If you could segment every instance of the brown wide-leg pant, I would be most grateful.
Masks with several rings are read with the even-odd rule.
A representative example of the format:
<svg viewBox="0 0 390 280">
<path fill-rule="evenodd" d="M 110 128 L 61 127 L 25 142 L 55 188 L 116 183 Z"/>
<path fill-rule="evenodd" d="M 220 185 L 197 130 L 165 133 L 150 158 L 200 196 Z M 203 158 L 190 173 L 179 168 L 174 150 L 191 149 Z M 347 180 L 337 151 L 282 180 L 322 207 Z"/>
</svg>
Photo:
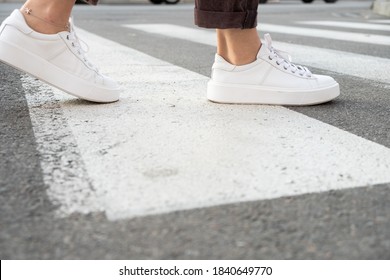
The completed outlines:
<svg viewBox="0 0 390 280">
<path fill-rule="evenodd" d="M 235 28 L 247 29 L 256 27 L 257 23 L 257 9 L 259 1 L 257 0 L 195 0 L 195 10 L 194 14 L 195 18 L 195 24 L 200 27 L 209 28 L 216 28 L 220 29 Z M 97 4 L 98 0 L 83 0 L 86 2 L 93 5 Z"/>
</svg>

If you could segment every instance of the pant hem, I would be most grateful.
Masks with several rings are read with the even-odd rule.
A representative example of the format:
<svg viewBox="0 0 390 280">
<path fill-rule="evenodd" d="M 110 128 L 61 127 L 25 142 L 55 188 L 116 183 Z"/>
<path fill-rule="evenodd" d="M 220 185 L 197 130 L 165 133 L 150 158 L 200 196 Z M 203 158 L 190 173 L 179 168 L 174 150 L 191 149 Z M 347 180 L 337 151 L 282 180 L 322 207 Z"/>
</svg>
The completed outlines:
<svg viewBox="0 0 390 280">
<path fill-rule="evenodd" d="M 225 29 L 236 28 L 245 29 L 249 29 L 257 27 L 257 10 L 251 10 L 244 12 L 226 12 L 206 11 L 195 8 L 194 12 L 195 24 L 200 27 L 206 28 Z"/>
</svg>

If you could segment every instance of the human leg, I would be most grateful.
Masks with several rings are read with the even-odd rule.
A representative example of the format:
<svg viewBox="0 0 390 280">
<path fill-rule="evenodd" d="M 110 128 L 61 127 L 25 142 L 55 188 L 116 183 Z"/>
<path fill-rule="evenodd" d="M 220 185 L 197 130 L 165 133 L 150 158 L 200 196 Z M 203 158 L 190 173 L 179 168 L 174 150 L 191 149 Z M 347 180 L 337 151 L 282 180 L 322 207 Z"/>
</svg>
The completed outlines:
<svg viewBox="0 0 390 280">
<path fill-rule="evenodd" d="M 82 46 L 75 32 L 73 23 L 68 20 L 75 0 L 28 0 L 20 10 L 16 10 L 0 25 L 0 61 L 6 63 L 70 94 L 86 100 L 97 102 L 112 102 L 118 100 L 120 89 L 116 82 L 101 73 L 89 60 L 86 55 L 86 50 Z"/>
<path fill-rule="evenodd" d="M 201 27 L 217 29 L 217 52 L 213 66 L 212 77 L 208 84 L 207 96 L 209 100 L 222 103 L 240 103 L 286 105 L 307 105 L 323 103 L 333 99 L 339 95 L 339 84 L 330 77 L 319 75 L 314 75 L 305 67 L 291 63 L 289 57 L 273 47 L 271 38 L 267 33 L 265 37 L 266 41 L 262 46 L 255 28 L 256 23 L 258 0 L 196 0 L 195 11 L 195 24 Z"/>
<path fill-rule="evenodd" d="M 261 42 L 256 29 L 257 21 L 257 14 L 258 0 L 237 0 L 233 1 L 229 0 L 195 0 L 195 23 L 199 26 L 207 28 L 213 28 L 217 29 L 217 53 L 223 57 L 232 64 L 239 65 L 247 64 L 256 60 L 256 56 L 261 46 Z"/>
<path fill-rule="evenodd" d="M 27 23 L 31 28 L 37 32 L 45 34 L 55 34 L 62 31 L 67 31 L 67 26 L 75 0 L 27 0 L 21 9 Z M 29 15 L 28 11 L 26 14 L 27 9 L 31 11 Z"/>
<path fill-rule="evenodd" d="M 261 42 L 256 29 L 252 28 L 250 29 L 217 29 L 217 53 L 221 56 L 225 58 L 229 63 L 236 65 L 244 65 L 252 62 L 256 60 L 256 56 L 261 46 Z"/>
</svg>

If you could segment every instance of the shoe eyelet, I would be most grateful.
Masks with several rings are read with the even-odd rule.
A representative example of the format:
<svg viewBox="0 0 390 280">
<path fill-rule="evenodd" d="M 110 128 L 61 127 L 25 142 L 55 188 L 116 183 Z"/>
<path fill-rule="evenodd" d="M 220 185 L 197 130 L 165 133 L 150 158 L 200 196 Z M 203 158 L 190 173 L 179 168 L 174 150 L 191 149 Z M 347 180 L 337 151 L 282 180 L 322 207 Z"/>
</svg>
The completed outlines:
<svg viewBox="0 0 390 280">
<path fill-rule="evenodd" d="M 69 35 L 68 36 L 67 34 L 66 39 L 69 40 Z"/>
<path fill-rule="evenodd" d="M 286 71 L 288 68 L 284 67 L 283 67 Z"/>
<path fill-rule="evenodd" d="M 271 60 L 274 60 L 269 56 L 268 55 L 269 60 L 273 61 Z"/>
<path fill-rule="evenodd" d="M 277 60 L 276 63 L 277 65 L 281 65 L 280 64 Z"/>
<path fill-rule="evenodd" d="M 301 73 L 298 75 L 303 76 L 303 74 Z"/>
</svg>

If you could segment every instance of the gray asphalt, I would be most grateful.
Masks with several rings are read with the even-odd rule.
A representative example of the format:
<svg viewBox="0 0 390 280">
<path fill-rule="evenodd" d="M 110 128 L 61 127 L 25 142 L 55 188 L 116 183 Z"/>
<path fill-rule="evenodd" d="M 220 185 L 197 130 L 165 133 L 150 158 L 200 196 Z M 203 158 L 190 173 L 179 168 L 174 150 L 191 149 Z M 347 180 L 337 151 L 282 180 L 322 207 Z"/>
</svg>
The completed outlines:
<svg viewBox="0 0 390 280">
<path fill-rule="evenodd" d="M 54 215 L 56 207 L 47 196 L 35 140 L 24 92 L 21 87 L 20 72 L 4 64 L 0 64 L 0 244 L 0 259 L 7 259 L 347 259 L 390 259 L 390 184 L 375 186 L 357 186 L 353 189 L 235 204 L 111 222 L 106 219 L 103 212 L 86 215 L 77 214 L 61 219 Z M 123 23 L 171 23 L 192 27 L 192 11 L 187 5 L 154 7 L 141 5 L 92 7 L 80 6 L 75 9 L 76 25 L 109 39 L 204 75 L 210 75 L 210 66 L 215 50 L 211 47 L 118 27 Z M 342 96 L 333 102 L 319 106 L 291 108 L 304 114 L 390 148 L 390 104 L 389 85 L 318 69 L 313 70 L 317 72 L 334 76 L 342 86 Z M 303 9 L 299 3 L 261 6 L 259 19 L 269 23 L 293 24 L 298 18 L 333 20 L 336 14 L 346 21 L 360 21 L 368 16 L 376 20 L 382 17 L 370 13 L 368 2 L 345 2 L 339 6 L 324 5 L 317 3 Z M 390 54 L 386 47 L 346 43 L 333 41 L 291 37 L 280 34 L 272 34 L 275 40 L 298 43 L 388 58 Z M 14 5 L 0 5 L 0 21 L 11 11 Z"/>
</svg>

